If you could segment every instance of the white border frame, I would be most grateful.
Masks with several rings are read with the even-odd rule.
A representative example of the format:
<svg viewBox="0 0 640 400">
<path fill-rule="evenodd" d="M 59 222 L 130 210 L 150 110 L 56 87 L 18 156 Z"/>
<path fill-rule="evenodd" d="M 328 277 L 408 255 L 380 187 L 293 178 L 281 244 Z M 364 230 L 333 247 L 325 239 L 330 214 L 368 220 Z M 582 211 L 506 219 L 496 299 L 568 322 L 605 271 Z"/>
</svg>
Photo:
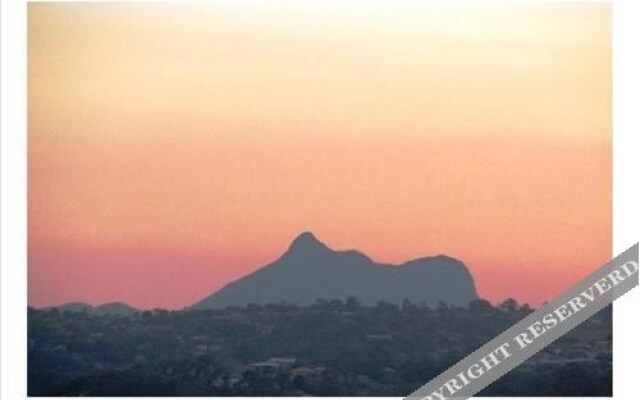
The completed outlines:
<svg viewBox="0 0 640 400">
<path fill-rule="evenodd" d="M 0 269 L 0 343 L 0 398 L 11 400 L 26 398 L 26 372 L 27 246 L 26 179 L 27 175 L 26 132 L 26 0 L 1 0 L 1 30 L 1 68 L 2 78 L 0 104 L 1 108 L 0 119 L 2 130 L 0 149 L 1 153 L 1 182 L 0 255 L 2 263 Z M 614 98 L 613 126 L 614 130 L 614 238 L 614 254 L 619 253 L 640 239 L 640 192 L 638 188 L 638 165 L 636 156 L 640 147 L 640 127 L 638 120 L 640 113 L 640 81 L 637 76 L 640 69 L 640 43 L 640 3 L 636 0 L 615 0 L 614 5 Z M 640 352 L 635 336 L 639 334 L 637 319 L 640 302 L 640 289 L 635 289 L 617 301 L 614 307 L 614 399 L 638 399 L 640 395 L 636 377 L 637 357 Z"/>
</svg>

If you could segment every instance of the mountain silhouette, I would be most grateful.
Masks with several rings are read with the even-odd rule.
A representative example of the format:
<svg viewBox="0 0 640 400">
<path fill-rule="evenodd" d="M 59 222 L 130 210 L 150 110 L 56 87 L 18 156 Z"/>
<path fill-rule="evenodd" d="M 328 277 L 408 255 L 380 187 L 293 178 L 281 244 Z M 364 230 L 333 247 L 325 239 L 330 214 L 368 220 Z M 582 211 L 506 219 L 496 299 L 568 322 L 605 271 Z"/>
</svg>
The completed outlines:
<svg viewBox="0 0 640 400">
<path fill-rule="evenodd" d="M 90 312 L 94 307 L 89 304 L 81 302 L 71 302 L 60 305 L 56 306 L 44 307 L 43 309 L 45 310 L 58 309 L 59 311 L 76 312 L 80 313 L 85 312 Z"/>
<path fill-rule="evenodd" d="M 89 304 L 80 302 L 74 302 L 56 306 L 43 308 L 46 310 L 57 309 L 62 312 L 85 313 L 95 315 L 113 315 L 130 316 L 140 312 L 140 310 L 121 302 L 115 302 L 99 305 L 95 307 Z"/>
<path fill-rule="evenodd" d="M 334 251 L 321 242 L 310 231 L 297 236 L 282 257 L 248 275 L 228 284 L 216 292 L 193 305 L 191 309 L 209 309 L 254 304 L 282 303 L 309 305 L 321 298 L 329 300 L 336 299 L 344 300 L 352 296 L 369 305 L 382 301 L 400 304 L 406 299 L 415 303 L 423 302 L 433 307 L 442 302 L 449 305 L 466 306 L 473 300 L 478 298 L 471 274 L 461 261 L 444 255 L 420 258 L 398 265 L 376 263 L 364 254 L 356 250 Z"/>
</svg>

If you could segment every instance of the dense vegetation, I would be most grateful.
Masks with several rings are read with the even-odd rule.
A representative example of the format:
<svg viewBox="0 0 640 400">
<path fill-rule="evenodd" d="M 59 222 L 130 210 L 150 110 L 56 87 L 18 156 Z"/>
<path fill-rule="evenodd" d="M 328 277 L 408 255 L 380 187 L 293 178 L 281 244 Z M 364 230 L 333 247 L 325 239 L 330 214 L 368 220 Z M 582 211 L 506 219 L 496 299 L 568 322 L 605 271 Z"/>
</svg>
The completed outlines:
<svg viewBox="0 0 640 400">
<path fill-rule="evenodd" d="M 85 395 L 280 396 L 314 395 L 321 396 L 405 396 L 531 312 L 527 306 L 521 307 L 512 299 L 495 308 L 483 300 L 473 302 L 469 308 L 449 308 L 443 305 L 435 309 L 406 302 L 400 307 L 386 302 L 367 308 L 353 298 L 345 302 L 320 300 L 314 306 L 270 305 L 207 311 L 147 311 L 131 316 L 103 315 L 29 309 L 28 395 Z M 606 309 L 484 390 L 481 395 L 543 396 L 586 395 L 611 396 L 611 310 Z"/>
</svg>

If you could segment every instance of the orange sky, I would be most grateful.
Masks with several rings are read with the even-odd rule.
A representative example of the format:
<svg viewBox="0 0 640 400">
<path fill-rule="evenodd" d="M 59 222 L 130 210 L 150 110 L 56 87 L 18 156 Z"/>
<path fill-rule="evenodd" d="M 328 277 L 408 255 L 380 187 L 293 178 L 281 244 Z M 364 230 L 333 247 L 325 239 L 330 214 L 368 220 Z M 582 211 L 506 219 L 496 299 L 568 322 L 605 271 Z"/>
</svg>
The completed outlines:
<svg viewBox="0 0 640 400">
<path fill-rule="evenodd" d="M 480 295 L 494 301 L 512 297 L 539 305 L 611 256 L 611 9 L 606 3 L 543 3 L 461 6 L 396 1 L 384 3 L 295 1 L 192 4 L 77 4 L 29 3 L 29 304 L 37 306 L 78 300 L 93 303 L 124 301 L 140 307 L 181 307 L 196 301 L 231 280 L 275 259 L 300 231 L 311 230 L 333 248 L 358 248 L 380 261 L 397 262 L 442 252 L 462 259 L 474 274 Z"/>
</svg>

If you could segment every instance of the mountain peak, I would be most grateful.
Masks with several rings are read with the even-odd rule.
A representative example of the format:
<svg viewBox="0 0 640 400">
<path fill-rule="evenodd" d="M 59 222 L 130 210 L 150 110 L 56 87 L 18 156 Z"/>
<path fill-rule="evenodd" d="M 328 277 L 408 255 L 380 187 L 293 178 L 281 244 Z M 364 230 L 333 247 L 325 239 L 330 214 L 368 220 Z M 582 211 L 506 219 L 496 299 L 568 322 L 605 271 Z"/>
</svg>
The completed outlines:
<svg viewBox="0 0 640 400">
<path fill-rule="evenodd" d="M 352 295 L 366 304 L 376 304 L 380 300 L 400 305 L 405 298 L 417 304 L 421 301 L 434 307 L 440 302 L 465 307 L 469 302 L 478 298 L 472 276 L 462 262 L 448 257 L 424 257 L 398 265 L 376 263 L 364 254 L 356 250 L 333 250 L 318 240 L 312 232 L 304 232 L 297 236 L 283 255 L 273 262 L 231 283 L 191 307 L 195 309 L 208 309 L 251 304 L 274 304 L 283 303 L 305 305 L 312 304 L 319 298 L 345 300 Z"/>
<path fill-rule="evenodd" d="M 311 232 L 307 231 L 302 233 L 295 238 L 292 242 L 289 247 L 289 252 L 302 252 L 306 253 L 310 251 L 324 250 L 328 250 L 328 247 L 317 239 L 315 235 Z"/>
</svg>

